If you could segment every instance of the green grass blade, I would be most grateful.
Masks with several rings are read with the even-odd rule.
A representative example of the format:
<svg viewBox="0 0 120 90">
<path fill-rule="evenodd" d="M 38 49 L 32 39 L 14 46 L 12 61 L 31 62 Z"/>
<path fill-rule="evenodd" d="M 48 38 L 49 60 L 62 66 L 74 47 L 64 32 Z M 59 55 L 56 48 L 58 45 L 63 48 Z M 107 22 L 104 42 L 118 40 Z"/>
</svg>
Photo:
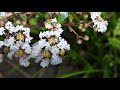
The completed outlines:
<svg viewBox="0 0 120 90">
<path fill-rule="evenodd" d="M 86 71 L 79 71 L 71 73 L 61 76 L 55 77 L 58 78 L 67 78 L 78 75 L 86 73 L 92 73 L 99 72 L 103 72 L 103 70 L 88 70 Z"/>
</svg>

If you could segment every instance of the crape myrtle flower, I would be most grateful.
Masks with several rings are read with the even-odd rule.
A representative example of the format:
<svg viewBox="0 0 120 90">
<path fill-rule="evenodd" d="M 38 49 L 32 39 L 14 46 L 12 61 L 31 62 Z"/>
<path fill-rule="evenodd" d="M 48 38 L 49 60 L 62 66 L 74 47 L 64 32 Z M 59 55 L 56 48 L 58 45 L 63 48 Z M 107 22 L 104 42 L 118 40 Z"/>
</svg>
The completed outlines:
<svg viewBox="0 0 120 90">
<path fill-rule="evenodd" d="M 66 55 L 65 54 L 65 51 L 68 50 L 70 50 L 70 46 L 65 39 L 62 38 L 61 35 L 63 31 L 62 28 L 60 28 L 58 29 L 53 31 L 52 29 L 50 32 L 50 30 L 42 32 L 40 32 L 39 36 L 40 40 L 38 42 L 34 43 L 34 45 L 32 47 L 32 51 L 31 56 L 35 58 L 35 62 L 38 63 L 41 61 L 40 65 L 43 67 L 47 67 L 49 64 L 50 62 L 52 65 L 56 65 L 62 63 L 62 56 Z"/>
<path fill-rule="evenodd" d="M 90 12 L 91 17 L 93 24 L 94 22 L 93 26 L 98 32 L 102 32 L 102 33 L 106 31 L 107 29 L 108 21 L 105 21 L 101 16 L 102 12 Z"/>
<path fill-rule="evenodd" d="M 7 55 L 7 56 L 10 60 L 13 59 L 13 56 L 20 59 L 19 60 L 20 65 L 24 66 L 25 67 L 29 66 L 30 63 L 28 61 L 30 58 L 30 56 L 29 56 L 31 52 L 31 46 L 29 45 L 31 41 L 34 38 L 30 37 L 30 28 L 26 27 L 25 27 L 22 25 L 17 25 L 15 26 L 12 22 L 8 21 L 5 24 L 5 26 L 0 28 L 1 32 L 0 30 L 0 35 L 5 37 L 3 41 L 0 41 L 0 48 L 3 54 L 0 53 L 1 55 L 1 61 L 3 56 L 3 55 Z"/>
<path fill-rule="evenodd" d="M 48 19 L 44 22 L 46 30 L 47 29 L 54 30 L 58 29 L 62 27 L 61 24 L 57 23 L 57 22 L 56 18 L 52 19 Z"/>
</svg>

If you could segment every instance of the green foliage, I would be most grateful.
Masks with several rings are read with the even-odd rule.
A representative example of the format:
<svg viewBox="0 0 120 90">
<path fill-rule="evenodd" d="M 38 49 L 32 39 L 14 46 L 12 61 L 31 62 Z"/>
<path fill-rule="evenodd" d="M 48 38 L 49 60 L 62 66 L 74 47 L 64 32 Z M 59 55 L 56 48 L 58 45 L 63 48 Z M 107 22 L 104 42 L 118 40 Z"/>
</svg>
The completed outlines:
<svg viewBox="0 0 120 90">
<path fill-rule="evenodd" d="M 55 18 L 57 18 L 58 23 L 62 23 L 64 20 L 65 19 L 63 15 L 59 15 Z"/>
<path fill-rule="evenodd" d="M 37 20 L 35 18 L 31 18 L 29 21 L 30 25 L 33 26 L 31 25 L 36 25 L 37 24 Z"/>
<path fill-rule="evenodd" d="M 68 15 L 69 22 L 71 22 L 74 17 L 74 13 L 73 12 L 69 12 Z"/>
</svg>

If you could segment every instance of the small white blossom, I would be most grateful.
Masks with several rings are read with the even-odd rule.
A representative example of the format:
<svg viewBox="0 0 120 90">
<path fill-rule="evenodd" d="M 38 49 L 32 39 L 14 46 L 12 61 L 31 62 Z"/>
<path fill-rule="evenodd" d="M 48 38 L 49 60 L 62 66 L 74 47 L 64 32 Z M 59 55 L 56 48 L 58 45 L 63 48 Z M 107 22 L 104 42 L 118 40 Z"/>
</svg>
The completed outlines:
<svg viewBox="0 0 120 90">
<path fill-rule="evenodd" d="M 1 17 L 5 16 L 6 12 L 0 12 L 0 17 Z"/>
<path fill-rule="evenodd" d="M 67 18 L 68 16 L 68 12 L 61 12 L 59 13 L 65 17 L 63 18 Z"/>
<path fill-rule="evenodd" d="M 43 68 L 48 66 L 49 62 L 49 59 L 43 59 L 40 64 Z"/>
<path fill-rule="evenodd" d="M 49 62 L 53 65 L 56 65 L 62 63 L 62 59 L 58 56 L 53 54 L 52 57 L 51 62 Z"/>
<path fill-rule="evenodd" d="M 106 31 L 107 29 L 108 22 L 106 21 L 102 21 L 100 22 L 96 22 L 94 23 L 94 27 L 96 27 L 98 32 L 102 32 L 102 33 Z"/>
<path fill-rule="evenodd" d="M 0 54 L 0 64 L 3 60 L 3 56 L 4 55 Z"/>
<path fill-rule="evenodd" d="M 24 49 L 27 54 L 30 54 L 31 52 L 31 47 L 28 43 L 24 43 L 21 47 L 23 49 Z"/>
<path fill-rule="evenodd" d="M 22 58 L 22 56 L 19 60 L 20 65 L 26 67 L 27 67 L 31 64 L 30 63 L 28 60 L 30 59 L 26 58 Z"/>
<path fill-rule="evenodd" d="M 93 21 L 99 16 L 103 13 L 101 12 L 90 12 L 91 16 L 91 18 Z"/>
<path fill-rule="evenodd" d="M 14 43 L 15 40 L 14 37 L 9 37 L 9 39 L 4 39 L 4 45 L 8 47 L 12 47 Z"/>
<path fill-rule="evenodd" d="M 14 27 L 13 26 L 12 22 L 8 21 L 5 25 L 6 30 L 7 29 L 9 29 L 14 30 L 10 28 Z"/>
<path fill-rule="evenodd" d="M 0 35 L 2 35 L 6 32 L 4 32 L 5 28 L 3 27 L 1 27 L 0 30 Z"/>
<path fill-rule="evenodd" d="M 100 12 L 90 12 L 91 18 L 93 23 L 94 23 L 93 27 L 99 32 L 103 32 L 102 33 L 106 31 L 107 29 L 108 21 L 103 20 L 103 18 L 101 16 L 102 13 Z"/>
<path fill-rule="evenodd" d="M 2 41 L 0 41 L 0 49 L 4 44 L 4 42 Z"/>
<path fill-rule="evenodd" d="M 47 24 L 46 22 L 45 27 L 46 29 L 50 29 L 54 27 L 50 24 L 48 22 Z"/>
<path fill-rule="evenodd" d="M 14 57 L 11 56 L 13 56 L 15 52 L 14 51 L 10 51 L 7 55 L 7 56 L 10 60 Z"/>
</svg>

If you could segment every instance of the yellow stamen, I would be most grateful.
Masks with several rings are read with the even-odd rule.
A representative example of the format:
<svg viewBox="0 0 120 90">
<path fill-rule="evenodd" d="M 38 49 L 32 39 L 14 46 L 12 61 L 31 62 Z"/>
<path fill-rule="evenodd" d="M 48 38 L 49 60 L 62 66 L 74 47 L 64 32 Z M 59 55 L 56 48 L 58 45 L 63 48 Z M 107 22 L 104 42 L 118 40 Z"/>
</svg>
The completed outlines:
<svg viewBox="0 0 120 90">
<path fill-rule="evenodd" d="M 11 50 L 7 47 L 4 47 L 3 52 L 5 53 L 7 53 Z"/>
<path fill-rule="evenodd" d="M 102 21 L 104 19 L 100 16 L 96 16 L 98 17 L 96 18 L 98 21 Z"/>
<path fill-rule="evenodd" d="M 20 41 L 24 41 L 25 38 L 24 35 L 20 32 L 19 31 L 16 35 L 16 39 Z"/>
<path fill-rule="evenodd" d="M 55 37 L 53 36 L 49 38 L 48 39 L 48 43 L 51 45 L 53 45 L 57 42 Z"/>
<path fill-rule="evenodd" d="M 16 50 L 16 54 L 20 56 L 23 56 L 25 54 L 24 50 Z"/>
<path fill-rule="evenodd" d="M 40 54 L 45 58 L 47 58 L 51 57 L 51 53 L 49 51 L 45 50 Z"/>
<path fill-rule="evenodd" d="M 60 50 L 59 53 L 62 57 L 63 56 L 65 55 L 65 50 Z"/>
</svg>

